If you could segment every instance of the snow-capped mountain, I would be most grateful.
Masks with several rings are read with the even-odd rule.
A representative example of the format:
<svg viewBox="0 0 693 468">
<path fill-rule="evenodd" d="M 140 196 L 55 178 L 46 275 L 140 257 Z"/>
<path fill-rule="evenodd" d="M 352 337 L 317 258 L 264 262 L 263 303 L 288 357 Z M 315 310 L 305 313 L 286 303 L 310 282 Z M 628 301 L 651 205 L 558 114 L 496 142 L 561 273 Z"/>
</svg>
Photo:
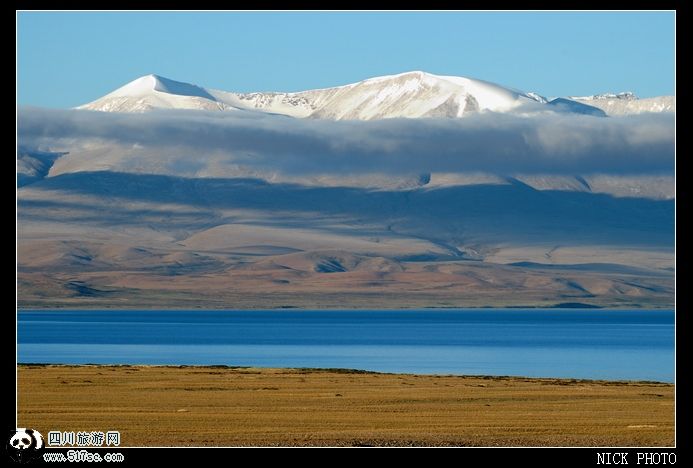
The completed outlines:
<svg viewBox="0 0 693 468">
<path fill-rule="evenodd" d="M 502 112 L 507 111 L 534 100 L 529 96 L 492 83 L 463 77 L 437 76 L 422 72 L 412 72 L 403 74 L 374 78 L 342 87 L 300 93 L 314 105 L 315 111 L 309 116 L 317 118 L 367 120 L 398 117 L 461 117 L 466 114 L 486 110 Z"/>
<path fill-rule="evenodd" d="M 625 115 L 646 113 L 653 112 L 675 112 L 676 108 L 674 96 L 661 96 L 657 97 L 640 99 L 633 92 L 622 92 L 620 93 L 604 93 L 590 96 L 570 97 L 571 100 L 601 109 L 609 115 Z"/>
<path fill-rule="evenodd" d="M 638 99 L 628 94 L 549 99 L 478 80 L 410 72 L 333 88 L 291 93 L 238 93 L 219 91 L 148 74 L 83 107 L 97 112 L 19 107 L 17 170 L 17 297 L 22 307 L 169 307 L 173 300 L 180 307 L 269 307 L 336 308 L 352 305 L 369 308 L 561 305 L 568 302 L 610 307 L 672 307 L 674 296 L 674 230 L 675 199 L 673 115 L 634 116 L 626 119 L 585 117 L 581 114 L 674 110 L 673 97 Z M 440 119 L 335 122 L 311 119 L 384 119 L 394 117 L 445 117 Z M 194 109 L 218 112 L 168 112 L 136 114 L 158 109 Z M 450 120 L 487 111 L 510 114 Z"/>
<path fill-rule="evenodd" d="M 627 101 L 637 100 L 638 98 L 633 92 L 629 92 L 613 93 L 604 93 L 588 96 L 576 97 L 578 96 L 570 97 L 571 99 L 587 101 L 602 100 L 608 100 L 615 99 Z"/>
<path fill-rule="evenodd" d="M 94 101 L 78 108 L 110 112 L 142 112 L 154 109 L 187 109 L 210 110 L 226 110 L 228 106 L 218 101 L 205 89 L 195 85 L 175 81 L 156 75 L 147 75 L 137 79 Z"/>
<path fill-rule="evenodd" d="M 525 93 L 485 81 L 455 76 L 439 76 L 419 71 L 373 78 L 345 86 L 291 93 L 236 93 L 204 88 L 191 84 L 178 82 L 155 75 L 144 76 L 99 99 L 80 107 L 89 110 L 124 112 L 142 112 L 158 108 L 213 110 L 252 110 L 280 114 L 302 118 L 319 118 L 337 120 L 368 120 L 390 118 L 406 118 L 435 117 L 454 118 L 481 111 L 509 112 L 529 103 L 547 104 L 547 99 L 535 93 Z"/>
</svg>

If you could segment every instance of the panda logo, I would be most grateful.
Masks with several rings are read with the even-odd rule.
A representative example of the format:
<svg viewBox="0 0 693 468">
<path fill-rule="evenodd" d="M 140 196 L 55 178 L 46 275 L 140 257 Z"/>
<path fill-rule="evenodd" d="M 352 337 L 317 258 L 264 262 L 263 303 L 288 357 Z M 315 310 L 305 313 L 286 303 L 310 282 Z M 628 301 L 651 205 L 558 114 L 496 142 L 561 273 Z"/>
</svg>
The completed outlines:
<svg viewBox="0 0 693 468">
<path fill-rule="evenodd" d="M 8 441 L 8 451 L 10 452 L 10 456 L 14 461 L 21 462 L 27 461 L 35 456 L 39 450 L 43 448 L 44 444 L 42 435 L 37 430 L 22 428 L 17 428 L 15 432 Z"/>
</svg>

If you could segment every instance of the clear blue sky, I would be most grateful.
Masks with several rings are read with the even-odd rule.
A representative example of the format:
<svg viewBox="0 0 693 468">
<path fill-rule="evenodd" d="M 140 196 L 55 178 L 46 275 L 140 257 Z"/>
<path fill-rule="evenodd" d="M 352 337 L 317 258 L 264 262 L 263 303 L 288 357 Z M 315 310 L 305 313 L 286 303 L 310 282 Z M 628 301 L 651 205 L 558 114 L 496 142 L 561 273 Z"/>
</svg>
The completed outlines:
<svg viewBox="0 0 693 468">
<path fill-rule="evenodd" d="M 160 13 L 18 12 L 17 79 L 19 104 L 49 107 L 71 107 L 91 101 L 140 76 L 155 73 L 173 79 L 229 91 L 292 91 L 341 85 L 375 76 L 414 70 L 473 77 L 548 96 L 580 95 L 611 91 L 633 91 L 641 97 L 674 94 L 674 12 L 553 13 L 525 12 L 493 13 L 240 13 Z"/>
</svg>

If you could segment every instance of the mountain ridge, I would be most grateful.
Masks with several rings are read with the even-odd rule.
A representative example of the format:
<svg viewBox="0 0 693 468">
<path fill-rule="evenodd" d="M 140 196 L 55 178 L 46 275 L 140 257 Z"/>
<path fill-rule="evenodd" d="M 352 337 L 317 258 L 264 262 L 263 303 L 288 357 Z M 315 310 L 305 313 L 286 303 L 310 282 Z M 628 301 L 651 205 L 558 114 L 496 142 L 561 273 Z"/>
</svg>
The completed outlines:
<svg viewBox="0 0 693 468">
<path fill-rule="evenodd" d="M 295 93 L 229 93 L 148 74 L 84 107 L 115 113 L 20 108 L 17 165 L 17 300 L 20 307 L 247 308 L 301 307 L 306 309 L 525 306 L 549 307 L 574 303 L 613 308 L 673 307 L 675 289 L 675 178 L 664 158 L 674 157 L 672 115 L 657 115 L 608 119 L 575 113 L 579 110 L 596 114 L 603 104 L 624 112 L 659 108 L 647 100 L 608 98 L 587 100 L 551 99 L 476 80 L 415 72 L 378 78 L 339 87 Z M 424 121 L 329 122 L 309 119 L 374 120 L 394 117 L 438 117 Z M 135 115 L 159 109 L 196 109 L 226 113 L 184 111 Z M 489 112 L 463 121 L 450 119 Z"/>
<path fill-rule="evenodd" d="M 646 107 L 638 105 L 641 101 L 631 93 L 607 94 L 582 97 L 557 98 L 564 104 L 560 106 L 542 107 L 552 102 L 536 92 L 525 92 L 486 81 L 460 76 L 436 75 L 422 71 L 411 71 L 403 73 L 369 78 L 358 82 L 332 87 L 293 92 L 260 92 L 240 93 L 202 87 L 194 84 L 177 81 L 153 74 L 140 77 L 104 96 L 76 108 L 109 112 L 145 112 L 157 109 L 191 109 L 212 111 L 255 111 L 285 115 L 293 117 L 338 120 L 373 120 L 389 118 L 457 118 L 480 112 L 521 112 L 529 106 L 535 111 L 574 112 L 597 115 L 615 108 L 619 114 L 647 112 L 674 111 L 673 97 L 660 105 L 647 103 Z M 620 107 L 610 103 L 614 99 L 622 102 Z M 667 97 L 649 99 L 660 100 Z"/>
</svg>

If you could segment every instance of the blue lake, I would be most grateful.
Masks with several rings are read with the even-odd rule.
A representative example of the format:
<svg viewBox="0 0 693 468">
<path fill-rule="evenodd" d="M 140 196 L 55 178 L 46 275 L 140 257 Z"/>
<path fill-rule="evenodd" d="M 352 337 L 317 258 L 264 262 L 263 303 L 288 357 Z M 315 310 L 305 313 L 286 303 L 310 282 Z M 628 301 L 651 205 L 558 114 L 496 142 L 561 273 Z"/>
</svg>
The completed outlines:
<svg viewBox="0 0 693 468">
<path fill-rule="evenodd" d="M 217 365 L 273 367 L 305 367 L 348 368 L 390 372 L 434 374 L 505 375 L 540 377 L 674 381 L 674 311 L 606 310 L 475 309 L 471 310 L 344 311 L 122 311 L 18 311 L 18 363 Z"/>
</svg>

